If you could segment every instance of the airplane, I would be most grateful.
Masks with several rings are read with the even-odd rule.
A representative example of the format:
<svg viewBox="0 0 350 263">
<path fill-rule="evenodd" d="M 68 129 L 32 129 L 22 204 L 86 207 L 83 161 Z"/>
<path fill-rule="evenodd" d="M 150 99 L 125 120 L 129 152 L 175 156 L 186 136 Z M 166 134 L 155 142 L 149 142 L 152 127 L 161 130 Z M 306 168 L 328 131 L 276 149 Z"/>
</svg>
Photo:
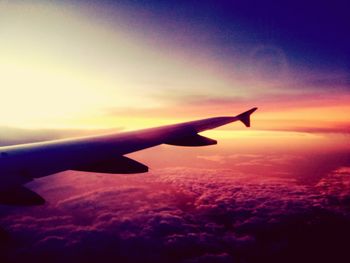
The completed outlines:
<svg viewBox="0 0 350 263">
<path fill-rule="evenodd" d="M 235 116 L 216 117 L 140 130 L 93 136 L 47 141 L 0 147 L 0 204 L 20 206 L 42 205 L 46 202 L 40 195 L 23 186 L 25 184 L 36 179 L 67 170 L 73 170 L 89 172 L 117 174 L 144 173 L 149 171 L 147 166 L 125 156 L 124 155 L 141 150 L 163 144 L 179 146 L 205 146 L 217 144 L 217 141 L 203 136 L 198 133 L 237 121 L 241 121 L 246 127 L 250 127 L 250 115 L 258 109 L 256 107 Z"/>
</svg>

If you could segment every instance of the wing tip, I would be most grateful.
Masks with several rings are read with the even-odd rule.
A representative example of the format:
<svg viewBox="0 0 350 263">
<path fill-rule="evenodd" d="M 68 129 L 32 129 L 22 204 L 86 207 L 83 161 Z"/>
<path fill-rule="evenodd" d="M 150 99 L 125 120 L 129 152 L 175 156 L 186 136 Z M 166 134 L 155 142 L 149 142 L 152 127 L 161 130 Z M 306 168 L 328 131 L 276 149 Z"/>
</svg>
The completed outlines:
<svg viewBox="0 0 350 263">
<path fill-rule="evenodd" d="M 255 108 L 251 108 L 251 109 L 236 116 L 246 127 L 250 127 L 250 115 L 258 109 L 257 107 L 253 107 Z"/>
</svg>

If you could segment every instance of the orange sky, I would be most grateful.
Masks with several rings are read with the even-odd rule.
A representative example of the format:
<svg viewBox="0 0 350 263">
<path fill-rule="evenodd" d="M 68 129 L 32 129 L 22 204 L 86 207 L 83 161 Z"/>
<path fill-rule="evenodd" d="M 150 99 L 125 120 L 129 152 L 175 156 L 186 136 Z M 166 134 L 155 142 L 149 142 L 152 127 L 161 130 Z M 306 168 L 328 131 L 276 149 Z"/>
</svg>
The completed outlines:
<svg viewBox="0 0 350 263">
<path fill-rule="evenodd" d="M 260 109 L 253 116 L 252 126 L 256 133 L 238 133 L 232 136 L 240 137 L 261 135 L 266 140 L 273 140 L 276 144 L 292 140 L 304 145 L 304 139 L 300 140 L 300 133 L 305 132 L 309 139 L 325 133 L 341 141 L 350 130 L 350 96 L 345 72 L 340 71 L 324 72 L 304 67 L 294 68 L 288 63 L 288 55 L 278 46 L 266 46 L 259 44 L 254 51 L 268 49 L 276 50 L 283 60 L 284 70 L 280 75 L 268 75 L 255 66 L 254 60 L 247 64 L 245 59 L 237 56 L 235 63 L 243 67 L 232 67 L 216 59 L 208 52 L 195 52 L 193 46 L 185 47 L 159 41 L 159 46 L 150 45 L 149 39 L 126 25 L 111 22 L 105 15 L 103 7 L 95 9 L 82 5 L 78 7 L 67 4 L 51 3 L 37 1 L 36 4 L 16 3 L 2 3 L 0 11 L 1 22 L 0 63 L 1 81 L 0 126 L 35 129 L 104 129 L 115 128 L 127 130 L 160 125 L 220 115 L 234 115 L 255 106 Z M 221 129 L 226 130 L 245 130 L 241 124 L 234 124 Z M 276 131 L 298 132 L 285 134 L 276 138 Z M 127 10 L 118 10 L 120 16 L 127 16 Z M 323 78 L 335 81 L 322 83 L 318 80 Z M 227 137 L 225 132 L 215 132 L 220 136 Z M 198 44 L 197 49 L 206 49 Z"/>
</svg>

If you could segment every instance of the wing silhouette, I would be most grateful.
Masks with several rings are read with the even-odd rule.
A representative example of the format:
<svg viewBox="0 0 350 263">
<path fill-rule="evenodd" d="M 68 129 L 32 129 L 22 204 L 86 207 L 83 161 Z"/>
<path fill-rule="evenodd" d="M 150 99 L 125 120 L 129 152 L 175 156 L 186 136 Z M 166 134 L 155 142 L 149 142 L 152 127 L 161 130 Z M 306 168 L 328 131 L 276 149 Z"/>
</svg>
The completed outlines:
<svg viewBox="0 0 350 263">
<path fill-rule="evenodd" d="M 147 166 L 124 156 L 126 154 L 163 144 L 194 147 L 212 145 L 217 143 L 216 141 L 198 134 L 203 131 L 215 128 L 236 121 L 241 121 L 245 126 L 250 127 L 250 115 L 258 108 L 254 108 L 235 116 L 216 117 L 171 125 L 128 132 L 86 137 L 42 142 L 10 146 L 4 147 L 0 147 L 0 203 L 18 205 L 42 204 L 44 201 L 40 196 L 28 189 L 23 187 L 22 185 L 35 179 L 41 177 L 67 170 L 74 170 L 103 173 L 141 173 L 149 171 Z"/>
</svg>

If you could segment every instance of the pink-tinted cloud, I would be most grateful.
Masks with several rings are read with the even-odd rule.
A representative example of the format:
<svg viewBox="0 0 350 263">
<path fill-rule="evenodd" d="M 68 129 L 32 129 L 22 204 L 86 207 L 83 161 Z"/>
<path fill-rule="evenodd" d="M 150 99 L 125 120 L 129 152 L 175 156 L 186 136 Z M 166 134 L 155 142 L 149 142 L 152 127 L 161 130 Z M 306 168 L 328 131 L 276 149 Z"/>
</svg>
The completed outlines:
<svg viewBox="0 0 350 263">
<path fill-rule="evenodd" d="M 341 245 L 349 241 L 350 228 L 346 203 L 350 198 L 348 193 L 349 179 L 348 169 L 343 168 L 324 175 L 314 184 L 300 184 L 293 175 L 281 177 L 277 170 L 272 170 L 263 176 L 252 173 L 241 173 L 231 169 L 209 169 L 167 168 L 140 175 L 105 175 L 74 172 L 61 173 L 35 182 L 30 186 L 48 199 L 48 203 L 44 207 L 11 209 L 2 207 L 3 214 L 0 223 L 12 236 L 11 241 L 5 242 L 6 249 L 1 251 L 4 259 L 13 262 L 25 260 L 40 262 L 70 262 L 83 260 L 89 262 L 103 261 L 144 262 L 228 262 L 236 261 L 257 262 L 263 260 L 278 262 L 283 259 L 287 262 L 292 262 L 298 258 L 302 263 L 313 257 L 322 260 L 338 259 L 347 255 L 347 250 Z M 252 159 L 253 165 L 263 156 L 245 154 L 247 155 L 233 155 L 228 158 L 242 161 Z M 270 156 L 271 162 L 284 164 L 291 160 L 296 160 L 297 156 Z"/>
</svg>

